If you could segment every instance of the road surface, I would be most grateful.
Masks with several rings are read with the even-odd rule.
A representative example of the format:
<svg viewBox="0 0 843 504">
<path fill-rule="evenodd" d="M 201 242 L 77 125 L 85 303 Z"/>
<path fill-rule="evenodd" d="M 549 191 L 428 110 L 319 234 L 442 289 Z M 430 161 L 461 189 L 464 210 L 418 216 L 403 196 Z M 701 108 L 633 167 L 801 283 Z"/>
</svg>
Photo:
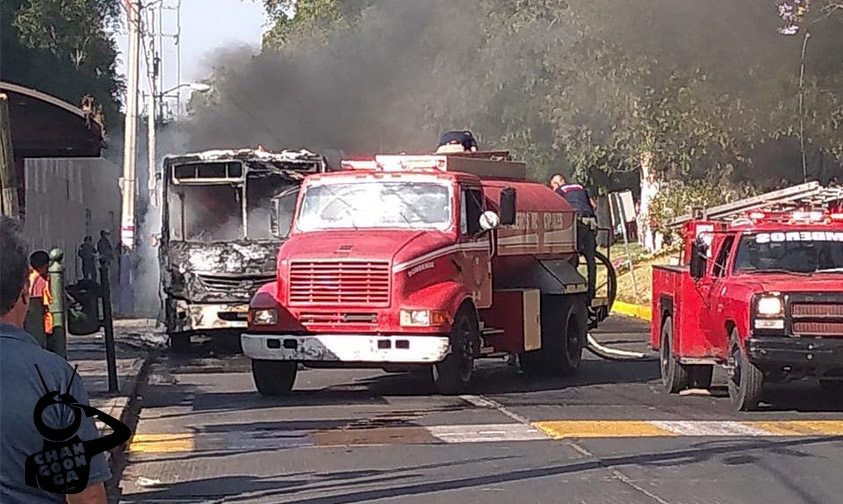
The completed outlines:
<svg viewBox="0 0 843 504">
<path fill-rule="evenodd" d="M 476 389 L 461 397 L 438 397 L 424 375 L 390 374 L 375 370 L 308 370 L 299 373 L 294 395 L 279 399 L 262 398 L 255 392 L 247 359 L 213 341 L 184 356 L 167 355 L 154 366 L 121 482 L 122 503 L 400 503 L 449 504 L 458 503 L 719 504 L 835 504 L 843 502 L 843 400 L 835 404 L 810 383 L 770 391 L 766 410 L 747 414 L 732 413 L 722 385 L 710 395 L 669 396 L 661 392 L 657 362 L 612 362 L 589 356 L 576 378 L 531 381 L 501 361 L 482 364 Z M 647 326 L 633 319 L 613 318 L 594 335 L 603 343 L 630 349 L 644 350 Z"/>
</svg>

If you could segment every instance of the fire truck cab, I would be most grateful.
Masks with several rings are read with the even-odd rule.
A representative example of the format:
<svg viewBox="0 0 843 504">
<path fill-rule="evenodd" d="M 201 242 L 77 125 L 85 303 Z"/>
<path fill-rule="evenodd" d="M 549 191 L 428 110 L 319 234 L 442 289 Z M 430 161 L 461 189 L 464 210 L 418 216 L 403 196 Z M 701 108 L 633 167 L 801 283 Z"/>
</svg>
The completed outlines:
<svg viewBox="0 0 843 504">
<path fill-rule="evenodd" d="M 684 245 L 680 265 L 653 266 L 651 346 L 660 352 L 662 382 L 666 392 L 675 393 L 689 387 L 710 388 L 714 365 L 724 366 L 728 373 L 729 396 L 736 410 L 752 410 L 758 407 L 765 383 L 816 377 L 825 389 L 838 394 L 843 384 L 843 212 L 834 208 L 822 208 L 809 211 L 754 209 L 733 220 L 692 220 L 684 224 Z"/>
<path fill-rule="evenodd" d="M 279 250 L 276 281 L 264 285 L 251 301 L 248 331 L 240 337 L 244 353 L 251 358 L 254 379 L 260 394 L 279 395 L 291 391 L 299 363 L 312 367 L 378 367 L 393 371 L 427 367 L 440 393 L 462 393 L 472 380 L 475 358 L 518 354 L 527 373 L 574 373 L 579 366 L 590 323 L 585 279 L 577 272 L 575 211 L 548 187 L 526 180 L 526 165 L 511 161 L 507 152 L 436 155 L 380 155 L 372 159 L 343 162 L 344 171 L 308 176 L 300 191 L 288 237 Z"/>
</svg>

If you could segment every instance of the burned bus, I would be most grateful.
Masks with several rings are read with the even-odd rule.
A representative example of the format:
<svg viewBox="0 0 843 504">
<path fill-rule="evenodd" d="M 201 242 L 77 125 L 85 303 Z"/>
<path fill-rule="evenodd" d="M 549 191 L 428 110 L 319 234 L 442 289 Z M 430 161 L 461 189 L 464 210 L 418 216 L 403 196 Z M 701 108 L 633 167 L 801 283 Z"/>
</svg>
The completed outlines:
<svg viewBox="0 0 843 504">
<path fill-rule="evenodd" d="M 183 349 L 189 346 L 192 334 L 239 336 L 240 330 L 247 327 L 248 303 L 260 285 L 275 279 L 277 249 L 289 230 L 298 189 L 305 175 L 326 171 L 325 157 L 305 150 L 276 152 L 246 149 L 237 151 L 219 150 L 165 157 L 161 179 L 162 223 L 159 250 L 161 288 L 163 295 L 165 324 L 172 348 Z"/>
</svg>

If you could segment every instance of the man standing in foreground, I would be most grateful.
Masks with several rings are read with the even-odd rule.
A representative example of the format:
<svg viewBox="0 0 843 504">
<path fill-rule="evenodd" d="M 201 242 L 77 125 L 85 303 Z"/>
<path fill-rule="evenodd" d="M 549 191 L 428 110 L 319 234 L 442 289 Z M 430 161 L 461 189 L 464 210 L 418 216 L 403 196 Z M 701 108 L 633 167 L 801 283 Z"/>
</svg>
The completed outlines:
<svg viewBox="0 0 843 504">
<path fill-rule="evenodd" d="M 596 274 L 596 262 L 595 258 L 597 225 L 596 216 L 589 194 L 584 187 L 578 184 L 568 184 L 564 176 L 557 172 L 550 178 L 550 186 L 554 191 L 565 199 L 578 214 L 577 223 L 577 246 L 578 252 L 585 256 L 588 274 L 588 298 L 593 298 L 595 294 Z"/>
<path fill-rule="evenodd" d="M 27 460 L 34 454 L 40 455 L 48 442 L 41 432 L 75 435 L 84 440 L 93 440 L 99 435 L 92 419 L 87 413 L 90 409 L 87 393 L 80 377 L 73 378 L 74 372 L 63 358 L 40 347 L 32 337 L 21 329 L 29 307 L 28 262 L 27 250 L 20 235 L 20 227 L 16 220 L 0 216 L 0 385 L 0 489 L 0 502 L 11 504 L 67 503 L 72 504 L 106 504 L 105 481 L 111 477 L 104 455 L 100 452 L 84 464 L 88 477 L 81 492 L 72 494 L 51 493 L 38 486 L 32 486 L 27 483 L 34 477 L 40 482 L 47 480 L 57 485 L 67 485 L 70 472 L 63 472 L 65 458 L 50 460 L 42 459 L 41 464 L 28 474 Z M 57 393 L 57 399 L 33 418 L 37 406 L 50 398 L 50 393 Z M 48 454 L 49 458 L 62 457 L 63 452 L 56 451 Z M 73 400 L 73 407 L 63 399 Z"/>
</svg>

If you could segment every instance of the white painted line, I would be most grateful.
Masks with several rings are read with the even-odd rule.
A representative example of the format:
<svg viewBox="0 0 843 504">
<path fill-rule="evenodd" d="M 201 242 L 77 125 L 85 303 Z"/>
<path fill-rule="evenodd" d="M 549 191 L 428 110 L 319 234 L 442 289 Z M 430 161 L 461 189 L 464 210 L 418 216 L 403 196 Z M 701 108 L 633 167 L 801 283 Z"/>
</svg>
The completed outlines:
<svg viewBox="0 0 843 504">
<path fill-rule="evenodd" d="M 530 420 L 510 410 L 498 402 L 481 396 L 473 395 L 461 395 L 459 398 L 475 406 L 483 408 L 495 409 L 506 416 L 515 420 L 520 423 L 527 425 L 530 425 Z"/>
<path fill-rule="evenodd" d="M 536 429 L 518 422 L 517 424 L 492 424 L 435 426 L 427 427 L 428 431 L 437 438 L 447 443 L 505 442 L 514 441 L 549 440 L 547 436 Z"/>
<path fill-rule="evenodd" d="M 725 437 L 746 436 L 758 437 L 759 436 L 774 436 L 774 433 L 758 428 L 750 426 L 734 421 L 649 421 L 653 425 L 681 436 L 709 436 L 714 437 L 721 436 Z"/>
</svg>

